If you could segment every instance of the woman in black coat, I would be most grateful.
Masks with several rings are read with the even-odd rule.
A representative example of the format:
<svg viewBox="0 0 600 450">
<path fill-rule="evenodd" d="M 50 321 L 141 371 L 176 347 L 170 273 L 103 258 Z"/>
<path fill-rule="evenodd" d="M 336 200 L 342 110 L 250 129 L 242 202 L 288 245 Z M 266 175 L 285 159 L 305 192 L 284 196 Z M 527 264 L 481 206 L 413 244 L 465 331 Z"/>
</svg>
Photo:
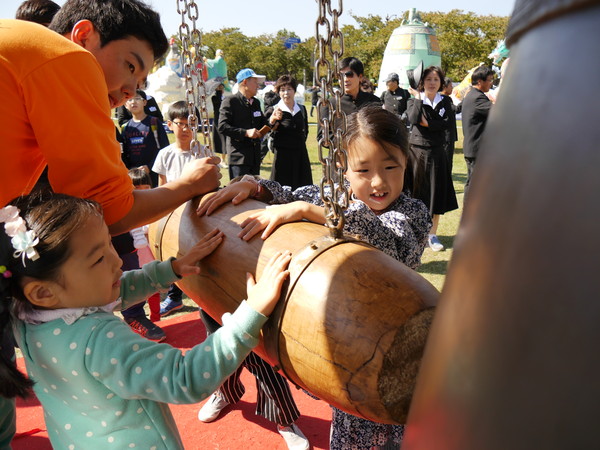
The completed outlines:
<svg viewBox="0 0 600 450">
<path fill-rule="evenodd" d="M 274 160 L 270 179 L 286 186 L 291 186 L 294 190 L 299 187 L 312 184 L 312 172 L 306 144 L 308 133 L 308 123 L 306 106 L 297 104 L 294 99 L 297 86 L 296 80 L 288 75 L 283 75 L 277 80 L 274 91 L 282 98 L 277 104 L 266 109 L 265 115 L 269 119 L 274 113 L 281 117 L 276 123 L 271 133 L 273 138 Z"/>
<path fill-rule="evenodd" d="M 411 89 L 411 94 L 415 97 L 408 100 L 407 112 L 409 121 L 412 125 L 409 141 L 412 150 L 417 156 L 417 166 L 413 168 L 414 178 L 414 186 L 413 197 L 421 199 L 428 207 L 432 216 L 433 223 L 428 242 L 433 251 L 440 251 L 444 249 L 436 234 L 440 216 L 446 212 L 457 209 L 458 205 L 447 158 L 444 150 L 446 137 L 446 133 L 451 125 L 452 107 L 452 102 L 450 98 L 440 94 L 443 85 L 444 75 L 442 69 L 436 66 L 430 66 L 424 72 L 417 90 Z"/>
</svg>

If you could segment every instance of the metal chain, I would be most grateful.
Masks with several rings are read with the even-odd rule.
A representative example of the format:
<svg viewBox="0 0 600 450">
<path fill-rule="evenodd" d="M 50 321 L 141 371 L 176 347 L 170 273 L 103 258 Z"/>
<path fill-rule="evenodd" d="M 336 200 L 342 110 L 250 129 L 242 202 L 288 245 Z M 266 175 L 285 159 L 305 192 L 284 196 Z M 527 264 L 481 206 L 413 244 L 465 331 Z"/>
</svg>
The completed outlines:
<svg viewBox="0 0 600 450">
<path fill-rule="evenodd" d="M 211 132 L 206 104 L 206 87 L 202 77 L 203 55 L 201 49 L 201 34 L 196 25 L 198 17 L 198 7 L 194 0 L 177 0 L 177 11 L 181 16 L 181 23 L 179 27 L 179 36 L 183 47 L 181 52 L 183 72 L 185 82 L 186 100 L 188 107 L 188 123 L 193 136 L 190 145 L 190 152 L 197 157 L 212 156 Z M 202 134 L 203 146 L 197 141 L 199 127 Z M 196 104 L 200 118 L 199 122 L 195 113 Z M 191 30 L 186 21 L 186 15 L 192 25 Z"/>
<path fill-rule="evenodd" d="M 344 174 L 347 169 L 347 154 L 343 146 L 343 138 L 346 132 L 346 116 L 341 107 L 342 90 L 333 90 L 334 83 L 341 80 L 341 76 L 338 66 L 344 51 L 343 36 L 339 28 L 339 17 L 343 11 L 342 0 L 338 0 L 339 9 L 332 9 L 330 0 L 317 0 L 319 5 L 319 13 L 316 25 L 316 49 L 318 56 L 315 60 L 315 85 L 321 88 L 319 99 L 317 105 L 318 120 L 322 131 L 322 135 L 318 143 L 318 149 L 319 159 L 323 167 L 323 175 L 320 185 L 321 197 L 324 203 L 327 224 L 333 237 L 337 239 L 342 237 L 344 224 L 344 210 L 349 206 L 349 194 L 344 182 Z M 328 54 L 333 58 L 332 63 L 328 58 Z M 327 156 L 324 156 L 324 149 L 327 149 Z M 329 186 L 329 194 L 325 189 Z M 344 83 L 338 83 L 342 88 Z"/>
</svg>

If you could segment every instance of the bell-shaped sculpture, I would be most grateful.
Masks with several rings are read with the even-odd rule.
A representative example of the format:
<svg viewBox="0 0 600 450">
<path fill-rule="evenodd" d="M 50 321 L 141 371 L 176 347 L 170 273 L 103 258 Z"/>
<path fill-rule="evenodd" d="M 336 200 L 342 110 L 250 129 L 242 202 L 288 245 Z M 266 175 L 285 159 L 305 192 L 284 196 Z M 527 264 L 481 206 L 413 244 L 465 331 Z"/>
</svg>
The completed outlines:
<svg viewBox="0 0 600 450">
<path fill-rule="evenodd" d="M 590 96 L 597 88 L 589 88 L 581 76 L 600 72 L 600 50 L 600 7 L 598 2 L 550 0 L 540 1 L 518 0 L 506 35 L 512 56 L 498 99 L 490 112 L 448 273 L 420 371 L 402 449 L 490 450 L 523 449 L 599 449 L 597 425 L 600 414 L 600 359 L 598 349 L 600 338 L 600 196 L 600 130 L 596 122 L 597 106 Z M 568 68 L 557 63 L 557 55 L 569 55 Z"/>
<path fill-rule="evenodd" d="M 441 66 L 441 51 L 435 30 L 427 24 L 422 22 L 414 7 L 409 12 L 408 22 L 403 22 L 401 26 L 395 29 L 389 39 L 383 56 L 378 83 L 377 94 L 380 95 L 386 88 L 386 80 L 389 74 L 394 73 L 399 74 L 399 86 L 408 89 L 409 85 L 407 70 L 414 70 L 422 62 L 425 68 L 432 65 Z"/>
<path fill-rule="evenodd" d="M 437 302 L 438 291 L 420 275 L 370 245 L 352 239 L 332 240 L 326 227 L 306 222 L 286 224 L 280 227 L 265 241 L 256 236 L 247 243 L 236 236 L 240 231 L 239 224 L 252 212 L 265 207 L 261 202 L 248 200 L 237 206 L 225 205 L 210 215 L 199 218 L 196 214 L 197 201 L 188 202 L 152 227 L 150 237 L 156 256 L 163 259 L 185 252 L 210 230 L 218 228 L 227 235 L 220 247 L 212 254 L 200 262 L 202 274 L 184 278 L 178 285 L 211 316 L 220 321 L 224 312 L 232 312 L 246 296 L 246 272 L 255 273 L 259 278 L 265 264 L 275 251 L 287 249 L 293 253 L 289 279 L 285 286 L 278 306 L 263 329 L 261 343 L 255 351 L 295 384 L 337 407 L 359 416 L 386 423 L 404 423 L 433 312 L 432 306 Z"/>
</svg>

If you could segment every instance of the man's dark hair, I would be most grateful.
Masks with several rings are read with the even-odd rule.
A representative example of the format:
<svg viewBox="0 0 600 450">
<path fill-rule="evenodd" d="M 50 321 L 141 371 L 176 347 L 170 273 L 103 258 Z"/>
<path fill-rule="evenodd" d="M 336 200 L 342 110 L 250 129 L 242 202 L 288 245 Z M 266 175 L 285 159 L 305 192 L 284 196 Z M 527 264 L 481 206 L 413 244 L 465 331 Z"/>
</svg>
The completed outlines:
<svg viewBox="0 0 600 450">
<path fill-rule="evenodd" d="M 57 12 L 59 11 L 60 6 L 51 0 L 26 0 L 18 7 L 15 17 L 16 19 L 34 22 L 43 25 L 48 26 Z"/>
<path fill-rule="evenodd" d="M 348 66 L 355 74 L 360 75 L 364 75 L 364 66 L 362 62 L 358 59 L 354 57 L 346 57 L 339 62 L 338 69 L 340 70 Z"/>
<path fill-rule="evenodd" d="M 490 75 L 494 76 L 494 72 L 491 67 L 482 65 L 482 66 L 477 67 L 472 74 L 471 79 L 471 84 L 473 85 L 477 85 L 479 80 L 480 81 L 486 81 L 487 79 Z"/>
<path fill-rule="evenodd" d="M 71 32 L 75 24 L 81 20 L 90 20 L 100 35 L 101 46 L 104 46 L 110 42 L 132 36 L 149 43 L 153 50 L 155 60 L 163 56 L 167 51 L 169 47 L 168 41 L 161 26 L 159 14 L 154 11 L 140 0 L 67 0 L 50 24 L 49 28 L 63 35 Z"/>
</svg>

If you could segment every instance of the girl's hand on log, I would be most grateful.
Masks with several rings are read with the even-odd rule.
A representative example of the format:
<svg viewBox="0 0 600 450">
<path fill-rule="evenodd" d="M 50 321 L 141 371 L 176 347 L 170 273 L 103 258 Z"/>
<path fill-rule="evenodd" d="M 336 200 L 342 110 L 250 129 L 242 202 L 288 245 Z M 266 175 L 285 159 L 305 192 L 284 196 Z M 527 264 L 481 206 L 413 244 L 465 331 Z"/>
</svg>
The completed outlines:
<svg viewBox="0 0 600 450">
<path fill-rule="evenodd" d="M 206 235 L 183 256 L 177 259 L 172 261 L 172 267 L 175 274 L 179 276 L 183 276 L 200 273 L 200 269 L 196 264 L 201 260 L 213 252 L 223 241 L 224 235 L 220 230 L 214 229 Z"/>
<path fill-rule="evenodd" d="M 247 241 L 264 229 L 260 239 L 264 240 L 281 224 L 299 221 L 303 219 L 303 215 L 299 206 L 300 201 L 287 204 L 271 206 L 264 210 L 259 211 L 250 215 L 240 224 L 242 230 L 237 236 L 246 241 Z"/>
<path fill-rule="evenodd" d="M 275 253 L 271 258 L 265 267 L 259 280 L 255 282 L 253 275 L 247 272 L 247 288 L 248 298 L 247 303 L 256 311 L 266 316 L 270 315 L 279 300 L 283 283 L 289 275 L 287 268 L 291 259 L 291 254 L 288 250 Z"/>
<path fill-rule="evenodd" d="M 240 203 L 251 196 L 256 190 L 257 183 L 253 183 L 248 181 L 241 181 L 232 184 L 218 191 L 205 201 L 202 202 L 197 210 L 198 216 L 209 215 L 222 205 L 230 201 L 235 205 Z"/>
</svg>

